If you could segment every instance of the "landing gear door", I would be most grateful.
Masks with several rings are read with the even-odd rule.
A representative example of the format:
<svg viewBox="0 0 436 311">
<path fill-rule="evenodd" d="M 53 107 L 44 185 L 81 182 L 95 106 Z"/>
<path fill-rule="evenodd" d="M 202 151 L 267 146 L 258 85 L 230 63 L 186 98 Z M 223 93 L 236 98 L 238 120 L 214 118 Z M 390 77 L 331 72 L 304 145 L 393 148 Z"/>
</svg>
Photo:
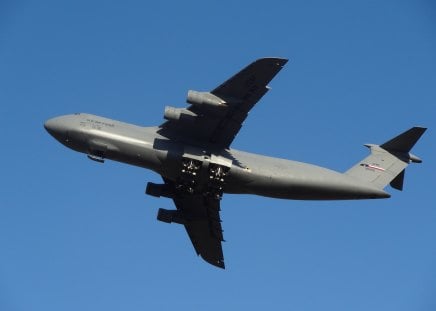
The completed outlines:
<svg viewBox="0 0 436 311">
<path fill-rule="evenodd" d="M 88 158 L 94 161 L 98 162 L 103 163 L 107 153 L 107 145 L 103 143 L 97 142 L 93 140 L 89 142 L 88 151 L 88 155 L 87 153 Z"/>
<path fill-rule="evenodd" d="M 204 179 L 203 175 L 206 170 L 205 167 L 208 163 L 204 161 L 208 159 L 205 153 L 202 149 L 189 146 L 185 146 L 182 158 L 180 175 L 179 176 L 176 183 L 176 191 L 183 192 L 189 194 L 193 194 L 198 191 L 201 191 L 201 186 Z"/>
<path fill-rule="evenodd" d="M 225 181 L 230 169 L 232 164 L 232 160 L 226 158 L 218 155 L 212 154 L 211 157 L 209 166 L 208 171 L 209 181 L 207 185 L 207 190 L 206 195 L 216 200 L 220 200 L 223 194 L 224 190 Z"/>
<path fill-rule="evenodd" d="M 204 150 L 193 147 L 185 147 L 182 159 L 182 164 L 181 173 L 176 184 L 176 189 L 189 194 L 199 193 L 217 200 L 221 199 L 223 193 L 226 177 L 232 165 L 232 160 L 219 155 L 212 154 L 208 155 Z"/>
</svg>

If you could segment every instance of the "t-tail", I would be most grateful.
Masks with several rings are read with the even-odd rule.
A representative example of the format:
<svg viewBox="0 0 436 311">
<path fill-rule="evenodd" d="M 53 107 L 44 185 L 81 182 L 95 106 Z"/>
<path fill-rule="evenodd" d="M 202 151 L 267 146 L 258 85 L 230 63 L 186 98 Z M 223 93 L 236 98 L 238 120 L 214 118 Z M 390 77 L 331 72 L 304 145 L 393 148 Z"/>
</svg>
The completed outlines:
<svg viewBox="0 0 436 311">
<path fill-rule="evenodd" d="M 422 163 L 421 159 L 409 152 L 426 130 L 426 128 L 420 127 L 414 127 L 380 145 L 369 144 L 365 145 L 372 151 L 370 155 L 349 169 L 345 174 L 366 182 L 373 184 L 376 188 L 383 189 L 389 184 L 394 188 L 402 191 L 405 173 L 405 168 L 411 163 Z"/>
</svg>

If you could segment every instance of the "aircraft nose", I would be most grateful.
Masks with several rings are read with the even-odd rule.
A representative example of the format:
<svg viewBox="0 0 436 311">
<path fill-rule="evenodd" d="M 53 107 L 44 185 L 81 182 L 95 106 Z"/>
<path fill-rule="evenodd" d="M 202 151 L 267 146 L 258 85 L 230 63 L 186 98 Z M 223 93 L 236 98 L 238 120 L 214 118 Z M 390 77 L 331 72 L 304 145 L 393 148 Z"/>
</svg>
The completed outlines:
<svg viewBox="0 0 436 311">
<path fill-rule="evenodd" d="M 60 117 L 56 117 L 48 120 L 44 123 L 44 128 L 52 135 L 53 135 L 62 131 L 62 123 L 60 119 L 61 119 Z"/>
<path fill-rule="evenodd" d="M 66 122 L 65 117 L 56 117 L 46 121 L 44 124 L 44 128 L 46 129 L 49 134 L 59 141 L 61 141 L 65 140 L 67 132 L 67 126 Z"/>
</svg>

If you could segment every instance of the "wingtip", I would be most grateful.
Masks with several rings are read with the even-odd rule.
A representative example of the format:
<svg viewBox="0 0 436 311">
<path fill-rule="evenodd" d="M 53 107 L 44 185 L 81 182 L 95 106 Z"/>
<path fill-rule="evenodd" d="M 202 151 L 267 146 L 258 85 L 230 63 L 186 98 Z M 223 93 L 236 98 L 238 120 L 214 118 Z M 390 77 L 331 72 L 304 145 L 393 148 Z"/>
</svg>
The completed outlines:
<svg viewBox="0 0 436 311">
<path fill-rule="evenodd" d="M 203 260 L 212 265 L 222 269 L 225 269 L 224 259 L 219 259 L 215 260 L 203 257 L 202 254 L 198 254 Z"/>
<path fill-rule="evenodd" d="M 422 131 L 422 133 L 423 133 L 429 128 L 420 126 L 415 126 L 414 128 L 418 130 Z"/>
<path fill-rule="evenodd" d="M 224 260 L 211 261 L 205 260 L 209 263 L 219 268 L 224 269 L 225 269 L 225 267 Z"/>
<path fill-rule="evenodd" d="M 262 62 L 260 61 L 269 62 L 273 62 L 279 66 L 283 66 L 290 60 L 286 58 L 276 57 L 264 57 L 256 60 L 255 62 Z"/>
<path fill-rule="evenodd" d="M 279 65 L 283 66 L 290 60 L 286 58 L 273 57 L 275 58 L 271 58 L 274 59 Z"/>
</svg>

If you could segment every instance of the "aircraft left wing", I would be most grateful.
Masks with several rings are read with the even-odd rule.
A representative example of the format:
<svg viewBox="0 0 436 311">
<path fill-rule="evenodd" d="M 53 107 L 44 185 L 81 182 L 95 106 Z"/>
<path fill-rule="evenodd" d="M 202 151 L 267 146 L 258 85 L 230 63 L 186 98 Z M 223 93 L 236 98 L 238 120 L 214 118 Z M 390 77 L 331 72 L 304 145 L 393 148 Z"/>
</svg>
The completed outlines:
<svg viewBox="0 0 436 311">
<path fill-rule="evenodd" d="M 187 108 L 178 108 L 166 107 L 164 116 L 168 121 L 161 125 L 158 133 L 171 139 L 177 139 L 191 144 L 212 146 L 218 149 L 228 148 L 239 131 L 249 112 L 258 101 L 269 89 L 268 84 L 283 67 L 287 63 L 287 59 L 277 58 L 261 58 L 252 63 L 210 92 L 203 92 L 189 91 L 187 101 L 191 105 Z"/>
<path fill-rule="evenodd" d="M 175 191 L 172 197 L 178 211 L 159 210 L 158 219 L 165 222 L 175 222 L 184 225 L 187 232 L 197 254 L 201 256 L 204 260 L 213 265 L 225 269 L 222 247 L 223 236 L 220 217 L 219 213 L 220 209 L 220 201 L 211 197 L 206 196 L 200 193 L 189 194 Z M 166 184 L 173 188 L 175 187 L 174 183 L 164 178 Z"/>
<path fill-rule="evenodd" d="M 189 195 L 182 198 L 175 198 L 174 201 L 178 210 L 182 211 L 185 217 L 185 221 L 184 226 L 196 251 L 197 255 L 199 255 L 206 261 L 211 264 L 221 268 L 225 268 L 222 247 L 223 236 L 222 231 L 221 222 L 219 214 L 220 204 L 218 200 L 211 199 L 206 198 L 202 195 Z"/>
</svg>

